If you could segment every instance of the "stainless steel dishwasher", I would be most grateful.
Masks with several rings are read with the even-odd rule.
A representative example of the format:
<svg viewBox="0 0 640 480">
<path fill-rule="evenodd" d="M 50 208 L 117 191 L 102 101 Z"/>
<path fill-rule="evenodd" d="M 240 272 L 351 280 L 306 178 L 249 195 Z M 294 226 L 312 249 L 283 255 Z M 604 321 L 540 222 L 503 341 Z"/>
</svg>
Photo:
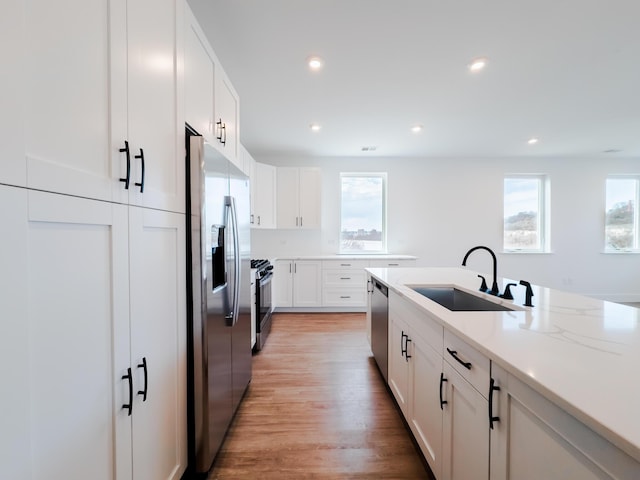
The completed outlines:
<svg viewBox="0 0 640 480">
<path fill-rule="evenodd" d="M 371 301 L 371 346 L 372 352 L 385 381 L 388 381 L 388 287 L 372 277 L 373 287 Z"/>
</svg>

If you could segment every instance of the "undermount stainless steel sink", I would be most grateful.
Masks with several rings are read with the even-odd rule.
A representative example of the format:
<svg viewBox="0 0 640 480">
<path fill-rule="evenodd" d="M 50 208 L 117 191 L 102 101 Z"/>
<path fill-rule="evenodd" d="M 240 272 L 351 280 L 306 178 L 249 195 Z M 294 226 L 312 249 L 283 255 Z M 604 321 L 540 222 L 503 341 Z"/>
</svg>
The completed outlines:
<svg viewBox="0 0 640 480">
<path fill-rule="evenodd" d="M 411 286 L 410 288 L 420 294 L 434 301 L 444 307 L 452 311 L 513 311 L 513 309 L 493 302 L 453 287 L 435 287 Z"/>
</svg>

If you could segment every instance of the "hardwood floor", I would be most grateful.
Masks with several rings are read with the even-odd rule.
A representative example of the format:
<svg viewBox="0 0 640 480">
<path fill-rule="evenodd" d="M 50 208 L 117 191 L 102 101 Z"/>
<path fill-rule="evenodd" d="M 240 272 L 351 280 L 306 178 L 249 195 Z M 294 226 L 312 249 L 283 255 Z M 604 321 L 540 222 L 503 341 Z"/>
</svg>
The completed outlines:
<svg viewBox="0 0 640 480">
<path fill-rule="evenodd" d="M 264 349 L 254 357 L 252 381 L 208 479 L 431 479 L 430 473 L 416 449 L 374 362 L 366 339 L 364 314 L 287 314 L 274 314 L 272 330 Z"/>
</svg>

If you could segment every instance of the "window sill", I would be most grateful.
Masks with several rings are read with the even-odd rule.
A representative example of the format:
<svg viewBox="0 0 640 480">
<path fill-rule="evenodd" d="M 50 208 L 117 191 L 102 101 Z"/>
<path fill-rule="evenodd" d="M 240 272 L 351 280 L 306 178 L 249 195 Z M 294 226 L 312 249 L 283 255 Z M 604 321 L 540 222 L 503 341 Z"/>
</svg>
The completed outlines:
<svg viewBox="0 0 640 480">
<path fill-rule="evenodd" d="M 640 250 L 605 250 L 601 252 L 602 254 L 611 255 L 636 255 L 640 254 Z"/>
</svg>

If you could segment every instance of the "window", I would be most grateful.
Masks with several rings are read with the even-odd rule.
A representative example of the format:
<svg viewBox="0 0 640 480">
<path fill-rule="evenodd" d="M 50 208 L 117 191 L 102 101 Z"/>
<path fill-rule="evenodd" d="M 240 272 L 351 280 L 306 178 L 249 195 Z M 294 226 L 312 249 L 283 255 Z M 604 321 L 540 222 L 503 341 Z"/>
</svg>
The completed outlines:
<svg viewBox="0 0 640 480">
<path fill-rule="evenodd" d="M 535 175 L 511 176 L 504 179 L 504 213 L 503 236 L 503 246 L 504 250 L 518 251 L 541 252 L 548 251 L 548 228 L 546 211 L 548 191 L 548 181 L 545 176 Z"/>
<path fill-rule="evenodd" d="M 636 177 L 613 177 L 606 180 L 605 231 L 605 251 L 631 251 L 638 250 L 638 237 L 639 223 L 638 204 L 640 193 L 640 179 Z"/>
<path fill-rule="evenodd" d="M 386 173 L 341 173 L 341 220 L 340 253 L 386 253 Z"/>
</svg>

